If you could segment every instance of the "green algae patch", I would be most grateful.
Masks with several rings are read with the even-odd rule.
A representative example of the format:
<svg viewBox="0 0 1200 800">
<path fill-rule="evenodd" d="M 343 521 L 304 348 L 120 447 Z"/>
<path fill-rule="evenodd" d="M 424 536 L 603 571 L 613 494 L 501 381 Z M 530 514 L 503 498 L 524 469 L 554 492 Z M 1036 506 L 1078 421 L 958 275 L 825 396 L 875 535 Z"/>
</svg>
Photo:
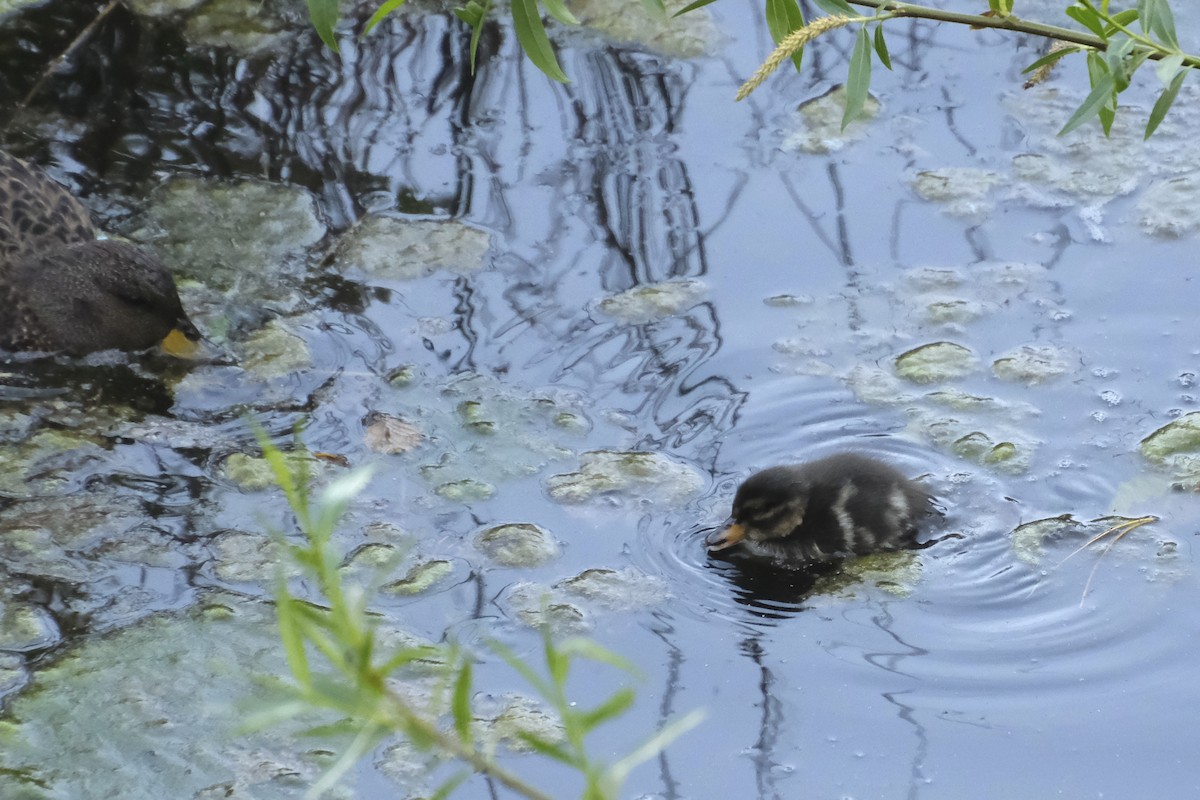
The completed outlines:
<svg viewBox="0 0 1200 800">
<path fill-rule="evenodd" d="M 578 596 L 609 610 L 629 611 L 657 606 L 669 599 L 671 595 L 666 583 L 661 579 L 631 567 L 618 570 L 599 568 L 587 569 L 575 576 L 559 582 L 555 587 L 569 594 Z"/>
<path fill-rule="evenodd" d="M 1200 412 L 1191 412 L 1180 417 L 1161 427 L 1140 441 L 1139 450 L 1144 457 L 1157 464 L 1164 465 L 1172 461 L 1178 456 L 1200 456 Z"/>
<path fill-rule="evenodd" d="M 901 598 L 910 596 L 923 575 L 923 564 L 915 553 L 908 551 L 899 551 L 871 554 L 846 560 L 834 574 L 822 576 L 814 583 L 812 595 L 846 598 L 856 597 L 864 586 L 873 586 L 886 593 Z"/>
<path fill-rule="evenodd" d="M 479 533 L 474 540 L 475 547 L 496 563 L 508 567 L 533 567 L 542 565 L 556 559 L 560 553 L 560 546 L 549 532 L 536 525 L 529 523 L 510 523 L 489 528 Z"/>
<path fill-rule="evenodd" d="M 1079 362 L 1078 355 L 1058 347 L 1039 345 L 1026 345 L 996 359 L 992 365 L 993 373 L 1002 380 L 1030 385 L 1045 383 L 1071 373 Z"/>
<path fill-rule="evenodd" d="M 442 498 L 458 501 L 487 498 L 497 491 L 496 485 L 503 481 L 534 476 L 553 461 L 573 457 L 581 434 L 590 428 L 580 397 L 559 390 L 537 391 L 523 390 L 479 374 L 464 374 L 441 383 L 419 379 L 394 393 L 394 403 L 399 406 L 397 414 L 424 436 L 419 453 L 427 459 L 417 467 L 420 475 Z"/>
<path fill-rule="evenodd" d="M 861 117 L 843 128 L 846 97 L 845 85 L 839 85 L 820 96 L 802 103 L 797 110 L 799 129 L 784 138 L 780 148 L 787 152 L 797 151 L 812 154 L 823 154 L 836 152 L 865 137 L 870 128 L 870 123 L 878 116 L 881 106 L 875 97 L 868 95 L 864 103 Z"/>
<path fill-rule="evenodd" d="M 425 592 L 451 575 L 455 569 L 451 561 L 440 559 L 431 559 L 415 563 L 400 579 L 386 583 L 380 588 L 383 592 L 396 595 L 413 595 Z"/>
<path fill-rule="evenodd" d="M 1041 566 L 1044 558 L 1045 546 L 1048 542 L 1058 541 L 1069 536 L 1077 537 L 1083 525 L 1070 514 L 1064 514 L 1059 516 L 1037 520 L 1019 525 L 1011 534 L 1011 547 L 1017 559 L 1033 567 Z"/>
<path fill-rule="evenodd" d="M 278 486 L 273 469 L 265 457 L 242 453 L 231 453 L 222 461 L 221 470 L 225 478 L 245 491 L 261 491 Z M 283 452 L 282 456 L 294 481 L 301 483 L 306 479 L 321 471 L 322 462 L 317 460 L 309 452 Z"/>
<path fill-rule="evenodd" d="M 32 686 L 11 699 L 7 717 L 13 722 L 0 735 L 0 774 L 5 775 L 6 797 L 53 798 L 121 798 L 125 800 L 235 796 L 269 800 L 297 797 L 319 777 L 325 766 L 310 741 L 295 737 L 295 725 L 246 734 L 238 729 L 246 720 L 245 702 L 264 691 L 252 676 L 287 674 L 272 607 L 237 596 L 214 593 L 187 611 L 157 615 L 127 629 L 89 639 L 37 674 Z"/>
<path fill-rule="evenodd" d="M 1007 178 L 999 173 L 983 169 L 960 167 L 950 167 L 919 172 L 912 183 L 914 191 L 923 199 L 941 206 L 944 212 L 952 216 L 973 220 L 982 220 L 989 217 L 994 207 L 989 197 L 994 189 L 1007 183 Z"/>
<path fill-rule="evenodd" d="M 634 451 L 591 451 L 580 455 L 580 471 L 552 476 L 547 481 L 547 488 L 552 499 L 565 504 L 583 503 L 605 495 L 622 495 L 638 499 L 673 504 L 682 502 L 699 492 L 703 486 L 703 480 L 695 470 L 657 453 Z"/>
<path fill-rule="evenodd" d="M 132 237 L 149 243 L 177 270 L 202 282 L 211 291 L 223 294 L 233 293 L 259 308 L 268 300 L 285 309 L 301 303 L 301 298 L 281 277 L 300 274 L 308 249 L 323 239 L 327 230 L 317 213 L 314 197 L 304 189 L 253 180 L 230 182 L 177 176 L 152 193 L 145 215 L 145 226 Z"/>
<path fill-rule="evenodd" d="M 687 4 L 682 0 L 666 0 L 664 14 L 650 12 L 644 5 L 631 5 L 623 0 L 571 0 L 570 9 L 584 27 L 618 41 L 635 43 L 668 56 L 685 59 L 698 57 L 713 52 L 720 38 L 716 25 L 707 9 L 699 9 L 673 17 Z M 571 28 L 561 29 L 565 37 L 578 36 Z"/>
<path fill-rule="evenodd" d="M 1158 182 L 1148 187 L 1139 199 L 1137 209 L 1143 232 L 1161 238 L 1179 238 L 1193 234 L 1200 229 L 1200 177 L 1194 172 Z"/>
<path fill-rule="evenodd" d="M 645 324 L 684 312 L 697 304 L 707 294 L 707 287 L 703 282 L 692 279 L 681 279 L 641 285 L 603 299 L 597 306 L 605 313 L 628 324 Z"/>
<path fill-rule="evenodd" d="M 288 330 L 279 319 L 269 321 L 263 328 L 252 334 L 238 346 L 241 364 L 246 371 L 265 381 L 284 377 L 312 367 L 312 356 L 304 339 Z"/>
<path fill-rule="evenodd" d="M 948 341 L 941 341 L 924 345 L 910 350 L 898 356 L 894 362 L 897 375 L 913 383 L 924 384 L 940 382 L 964 377 L 974 372 L 978 366 L 978 359 L 969 348 Z"/>
<path fill-rule="evenodd" d="M 334 254 L 334 263 L 341 271 L 354 270 L 376 278 L 396 280 L 413 280 L 439 272 L 465 273 L 478 271 L 484 267 L 491 244 L 490 236 L 485 232 L 457 221 L 413 220 L 380 215 L 369 215 L 342 237 Z"/>
<path fill-rule="evenodd" d="M 218 579 L 228 582 L 251 582 L 270 587 L 281 572 L 288 576 L 299 575 L 299 569 L 288 559 L 286 548 L 275 538 L 265 535 L 232 530 L 223 532 L 213 537 L 209 545 L 213 560 L 212 565 L 213 573 Z"/>
<path fill-rule="evenodd" d="M 15 497 L 33 496 L 58 493 L 70 487 L 78 472 L 84 472 L 90 464 L 102 462 L 109 452 L 98 437 L 82 431 L 46 429 L 39 431 L 20 444 L 0 447 L 0 457 L 6 468 L 0 472 L 0 492 Z"/>
<path fill-rule="evenodd" d="M 247 55 L 276 51 L 287 43 L 303 25 L 303 18 L 295 13 L 294 4 L 270 0 L 248 3 L 243 0 L 212 0 L 203 5 L 188 21 L 184 30 L 185 36 L 192 45 L 205 48 L 226 48 Z"/>
<path fill-rule="evenodd" d="M 58 626 L 49 613 L 41 607 L 7 599 L 0 598 L 0 651 L 23 652 L 45 648 L 57 643 L 60 637 Z"/>
</svg>

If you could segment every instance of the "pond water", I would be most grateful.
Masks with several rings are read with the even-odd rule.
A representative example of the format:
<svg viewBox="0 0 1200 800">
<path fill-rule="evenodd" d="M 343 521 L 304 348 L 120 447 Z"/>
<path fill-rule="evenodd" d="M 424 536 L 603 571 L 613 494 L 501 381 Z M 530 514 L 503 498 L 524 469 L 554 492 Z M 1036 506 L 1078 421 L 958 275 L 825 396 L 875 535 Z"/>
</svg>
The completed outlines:
<svg viewBox="0 0 1200 800">
<path fill-rule="evenodd" d="M 480 707 L 525 708 L 528 688 L 480 642 L 489 635 L 536 659 L 543 597 L 549 594 L 560 634 L 583 630 L 643 672 L 634 709 L 593 736 L 594 753 L 615 760 L 673 716 L 704 708 L 708 719 L 631 775 L 623 797 L 893 798 L 1186 796 L 1200 781 L 1191 763 L 1200 693 L 1192 668 L 1200 626 L 1193 546 L 1200 524 L 1196 375 L 1200 368 L 1194 252 L 1200 221 L 1194 139 L 1200 91 L 1192 80 L 1154 139 L 1141 141 L 1154 78 L 1130 91 L 1110 141 L 1089 126 L 1061 139 L 1054 134 L 1086 92 L 1078 62 L 1031 91 L 1019 87 L 1036 42 L 907 22 L 888 30 L 895 73 L 875 72 L 875 116 L 843 133 L 828 123 L 849 53 L 848 34 L 810 47 L 803 76 L 782 72 L 740 105 L 732 95 L 770 49 L 757 7 L 735 0 L 708 7 L 674 35 L 597 6 L 589 18 L 651 42 L 624 45 L 596 28 L 555 34 L 571 85 L 554 85 L 521 59 L 508 26 L 488 29 L 475 77 L 462 57 L 467 37 L 447 12 L 412 8 L 360 41 L 345 28 L 340 59 L 321 48 L 299 4 L 215 2 L 195 9 L 136 3 L 105 21 L 79 57 L 20 105 L 43 68 L 89 20 L 92 9 L 36 4 L 0 18 L 0 144 L 72 186 L 110 230 L 156 248 L 179 277 L 185 306 L 229 363 L 189 365 L 103 355 L 80 362 L 15 359 L 0 379 L 0 574 L 3 797 L 298 797 L 329 762 L 329 750 L 281 732 L 237 733 L 256 675 L 286 670 L 266 603 L 279 559 L 267 532 L 290 527 L 282 494 L 264 482 L 250 418 L 289 450 L 297 422 L 303 447 L 377 469 L 338 533 L 346 553 L 376 543 L 408 554 L 396 572 L 433 581 L 377 601 L 386 624 L 417 638 L 477 648 Z M 930 485 L 946 514 L 938 530 L 963 534 L 916 553 L 860 561 L 817 581 L 760 575 L 705 556 L 702 535 L 726 516 L 736 484 L 754 469 L 851 449 L 878 454 Z M 420 797 L 432 767 L 388 742 L 337 790 L 343 797 Z M 504 761 L 559 797 L 576 795 L 574 779 L 539 759 L 508 753 Z M 507 523 L 541 529 L 533 555 L 499 552 L 478 539 Z M 1109 549 L 1071 553 L 1109 526 L 1103 516 L 1158 516 Z M 581 704 L 596 702 L 624 680 L 604 666 L 589 666 L 575 686 Z M 1200 12 L 1178 8 L 1181 41 L 1200 44 Z M 318 485 L 346 471 L 335 459 L 317 462 Z M 504 794 L 474 777 L 455 796 Z"/>
</svg>

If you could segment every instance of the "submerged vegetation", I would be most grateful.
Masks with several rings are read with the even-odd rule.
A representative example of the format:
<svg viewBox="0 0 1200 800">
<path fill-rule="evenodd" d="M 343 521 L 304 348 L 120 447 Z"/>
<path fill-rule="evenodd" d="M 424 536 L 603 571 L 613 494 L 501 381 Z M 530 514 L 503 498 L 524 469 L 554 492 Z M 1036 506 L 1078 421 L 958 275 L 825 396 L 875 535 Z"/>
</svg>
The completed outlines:
<svg viewBox="0 0 1200 800">
<path fill-rule="evenodd" d="M 898 19 L 925 19 L 979 29 L 995 29 L 1040 37 L 1051 42 L 1047 52 L 1024 70 L 1032 75 L 1025 88 L 1045 80 L 1051 67 L 1070 54 L 1085 55 L 1091 91 L 1061 128 L 1060 136 L 1097 117 L 1107 135 L 1115 118 L 1119 94 L 1131 85 L 1134 74 L 1148 61 L 1156 61 L 1155 73 L 1163 86 L 1144 131 L 1149 139 L 1168 112 L 1190 70 L 1200 68 L 1200 56 L 1186 53 L 1180 48 L 1169 0 L 1137 0 L 1135 6 L 1115 10 L 1109 0 L 1074 0 L 1063 13 L 1086 31 L 1025 20 L 1014 13 L 1016 0 L 987 0 L 987 11 L 971 14 L 888 0 L 813 0 L 828 15 L 807 21 L 797 0 L 765 0 L 765 19 L 777 48 L 737 93 L 737 101 L 745 98 L 785 61 L 791 60 L 798 71 L 802 68 L 802 48 L 819 37 L 848 26 L 858 26 L 846 82 L 846 99 L 842 127 L 865 116 L 874 59 L 891 71 L 892 65 L 883 24 Z M 527 58 L 547 76 L 562 83 L 568 81 L 551 45 L 537 0 L 511 0 L 512 27 Z M 453 9 L 457 17 L 471 28 L 470 59 L 473 71 L 483 26 L 495 7 L 491 0 L 466 0 Z M 307 0 L 312 23 L 325 43 L 335 51 L 338 47 L 334 29 L 339 19 L 340 0 Z M 563 0 L 543 0 L 544 11 L 563 25 L 580 24 Z M 386 0 L 366 23 L 366 33 L 404 4 L 406 0 Z M 667 16 L 666 0 L 641 0 L 649 12 L 659 18 Z M 707 6 L 716 0 L 696 0 L 677 12 L 676 16 Z M 868 14 L 857 13 L 855 5 L 874 11 Z"/>
<path fill-rule="evenodd" d="M 294 566 L 317 587 L 319 597 L 309 600 L 292 593 L 283 569 L 277 578 L 275 591 L 280 632 L 292 679 L 286 700 L 256 715 L 252 724 L 262 726 L 324 709 L 336 718 L 326 729 L 350 734 L 351 743 L 310 791 L 311 797 L 323 794 L 385 738 L 399 734 L 419 750 L 431 753 L 436 761 L 456 763 L 461 767 L 444 780 L 434 796 L 443 797 L 476 772 L 524 797 L 535 799 L 562 798 L 562 791 L 544 792 L 499 762 L 495 754 L 496 736 L 480 729 L 479 719 L 486 717 L 477 707 L 473 655 L 454 644 L 391 645 L 370 605 L 377 590 L 345 580 L 342 556 L 331 540 L 345 509 L 370 480 L 370 470 L 356 470 L 330 483 L 316 503 L 309 501 L 309 475 L 295 472 L 304 459 L 290 459 L 259 436 L 277 484 L 282 488 L 304 539 L 298 544 L 286 546 Z M 542 626 L 542 670 L 494 640 L 487 647 L 513 669 L 533 689 L 549 713 L 551 724 L 540 729 L 517 725 L 513 735 L 522 747 L 576 770 L 584 778 L 580 797 L 590 800 L 616 798 L 627 775 L 635 766 L 657 755 L 672 739 L 699 723 L 703 715 L 698 710 L 675 720 L 616 762 L 607 765 L 589 752 L 585 739 L 591 732 L 631 708 L 636 691 L 624 684 L 592 708 L 580 708 L 567 691 L 573 665 L 579 660 L 612 666 L 629 676 L 637 672 L 626 660 L 589 639 L 575 636 L 557 642 L 547 626 Z M 397 690 L 397 674 L 418 663 L 437 676 L 433 691 L 417 691 L 415 697 Z M 385 576 L 388 565 L 383 564 L 378 573 Z"/>
</svg>

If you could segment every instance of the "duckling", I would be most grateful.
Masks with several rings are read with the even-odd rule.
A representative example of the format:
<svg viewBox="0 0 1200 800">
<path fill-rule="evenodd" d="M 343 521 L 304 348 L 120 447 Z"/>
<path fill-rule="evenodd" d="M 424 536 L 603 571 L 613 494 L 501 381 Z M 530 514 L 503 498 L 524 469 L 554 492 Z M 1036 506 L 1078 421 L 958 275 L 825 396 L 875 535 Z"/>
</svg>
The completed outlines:
<svg viewBox="0 0 1200 800">
<path fill-rule="evenodd" d="M 920 521 L 930 513 L 930 495 L 889 464 L 857 453 L 845 453 L 798 465 L 772 467 L 749 476 L 737 490 L 729 522 L 705 541 L 710 551 L 721 551 L 739 544 L 749 555 L 791 563 L 813 562 L 839 555 L 860 554 L 914 547 Z"/>
<path fill-rule="evenodd" d="M 94 239 L 96 232 L 87 209 L 62 186 L 35 167 L 0 150 L 0 349 L 59 351 L 75 356 L 106 349 L 143 350 L 161 342 L 167 351 L 177 355 L 190 355 L 196 348 L 201 335 L 183 310 L 172 276 L 154 256 L 126 242 Z"/>
</svg>

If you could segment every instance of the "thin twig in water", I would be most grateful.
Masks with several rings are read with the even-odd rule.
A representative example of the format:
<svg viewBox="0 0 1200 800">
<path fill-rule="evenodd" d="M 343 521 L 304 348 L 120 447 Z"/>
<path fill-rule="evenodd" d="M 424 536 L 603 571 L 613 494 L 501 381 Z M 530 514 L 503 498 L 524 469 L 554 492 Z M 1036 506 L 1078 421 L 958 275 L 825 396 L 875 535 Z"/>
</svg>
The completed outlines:
<svg viewBox="0 0 1200 800">
<path fill-rule="evenodd" d="M 21 108 L 27 107 L 33 99 L 40 91 L 51 75 L 77 51 L 90 36 L 96 28 L 117 6 L 121 4 L 121 0 L 111 0 L 86 27 L 79 33 L 68 47 L 53 61 L 48 65 L 39 78 L 20 103 Z"/>
</svg>

